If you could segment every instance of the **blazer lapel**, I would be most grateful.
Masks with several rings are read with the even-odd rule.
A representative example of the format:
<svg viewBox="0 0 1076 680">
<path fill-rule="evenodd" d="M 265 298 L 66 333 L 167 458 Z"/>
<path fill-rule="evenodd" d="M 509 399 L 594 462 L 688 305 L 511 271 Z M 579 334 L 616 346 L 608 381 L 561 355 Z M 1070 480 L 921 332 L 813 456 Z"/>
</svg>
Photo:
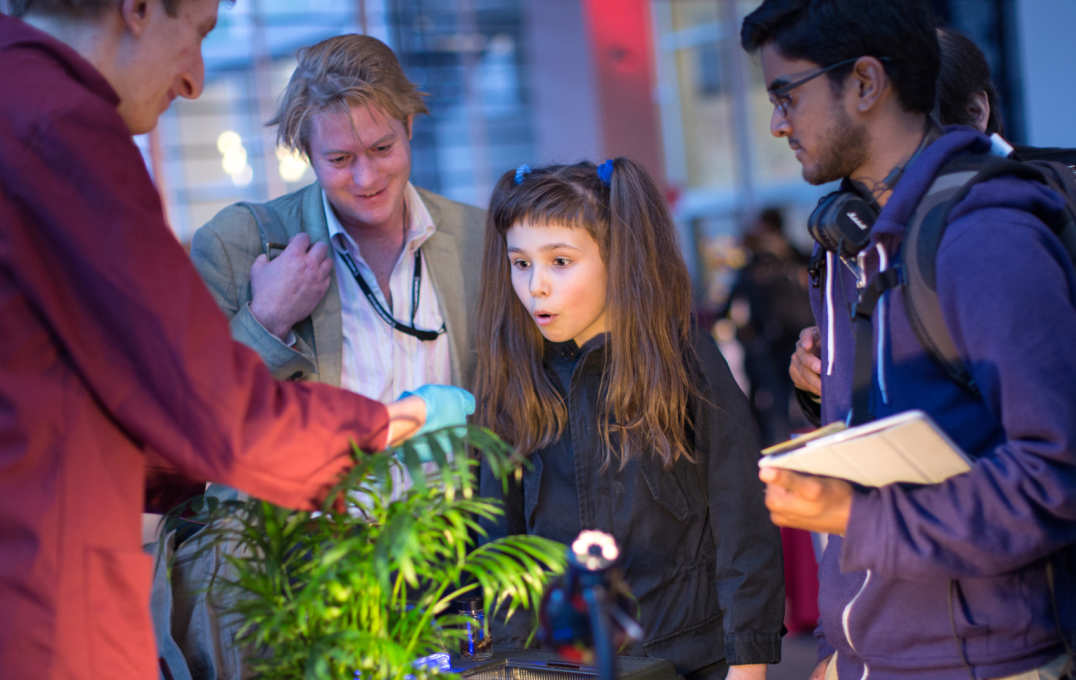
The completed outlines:
<svg viewBox="0 0 1076 680">
<path fill-rule="evenodd" d="M 421 247 L 428 266 L 429 274 L 435 286 L 440 307 L 444 317 L 450 344 L 452 384 L 461 385 L 462 375 L 461 356 L 470 349 L 468 338 L 469 331 L 464 296 L 463 275 L 458 240 L 454 231 L 455 225 L 446 224 L 442 212 L 434 201 L 423 195 L 422 199 L 436 227 L 436 231 Z"/>
</svg>

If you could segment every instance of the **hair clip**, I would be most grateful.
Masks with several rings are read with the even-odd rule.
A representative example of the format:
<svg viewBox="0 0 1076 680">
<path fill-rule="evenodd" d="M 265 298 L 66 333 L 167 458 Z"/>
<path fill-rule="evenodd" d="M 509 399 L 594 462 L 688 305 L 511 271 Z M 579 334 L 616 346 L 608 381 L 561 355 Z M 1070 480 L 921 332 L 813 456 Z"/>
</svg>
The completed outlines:
<svg viewBox="0 0 1076 680">
<path fill-rule="evenodd" d="M 613 159 L 608 159 L 597 167 L 597 174 L 602 183 L 609 187 L 611 180 L 614 168 L 614 163 Z"/>
<path fill-rule="evenodd" d="M 524 179 L 531 171 L 530 165 L 523 163 L 517 167 L 514 177 L 514 184 L 517 185 L 521 184 Z"/>
</svg>

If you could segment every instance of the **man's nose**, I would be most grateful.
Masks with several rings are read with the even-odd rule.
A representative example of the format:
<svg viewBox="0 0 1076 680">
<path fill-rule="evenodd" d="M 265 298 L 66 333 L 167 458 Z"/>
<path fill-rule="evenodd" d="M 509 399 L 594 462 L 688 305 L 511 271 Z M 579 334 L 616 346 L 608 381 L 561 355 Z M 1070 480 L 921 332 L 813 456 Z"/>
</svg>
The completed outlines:
<svg viewBox="0 0 1076 680">
<path fill-rule="evenodd" d="M 195 99 L 201 95 L 204 89 L 205 73 L 204 63 L 201 52 L 199 51 L 195 62 L 189 69 L 179 74 L 176 95 L 189 99 Z"/>
<path fill-rule="evenodd" d="M 374 188 L 372 185 L 377 174 L 373 164 L 370 159 L 360 154 L 351 165 L 351 169 L 353 182 L 357 187 L 364 188 Z"/>
<path fill-rule="evenodd" d="M 789 134 L 789 125 L 788 120 L 779 107 L 774 107 L 771 115 L 770 126 L 771 135 L 778 138 L 788 136 Z"/>
</svg>

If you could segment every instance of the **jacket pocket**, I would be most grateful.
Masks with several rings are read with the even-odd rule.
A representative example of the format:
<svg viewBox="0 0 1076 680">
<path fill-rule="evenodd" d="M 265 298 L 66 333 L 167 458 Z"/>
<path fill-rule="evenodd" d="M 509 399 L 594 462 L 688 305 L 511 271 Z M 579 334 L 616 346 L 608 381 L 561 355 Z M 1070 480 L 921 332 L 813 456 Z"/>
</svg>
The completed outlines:
<svg viewBox="0 0 1076 680">
<path fill-rule="evenodd" d="M 686 520 L 691 513 L 691 508 L 683 488 L 678 479 L 675 470 L 662 470 L 655 461 L 641 461 L 640 469 L 641 475 L 649 491 L 652 500 L 676 519 L 682 522 Z"/>
<path fill-rule="evenodd" d="M 118 551 L 91 547 L 86 553 L 85 594 L 87 605 L 85 623 L 90 652 L 91 677 L 152 677 L 156 675 L 156 648 L 150 614 L 151 557 L 139 551 Z"/>
</svg>

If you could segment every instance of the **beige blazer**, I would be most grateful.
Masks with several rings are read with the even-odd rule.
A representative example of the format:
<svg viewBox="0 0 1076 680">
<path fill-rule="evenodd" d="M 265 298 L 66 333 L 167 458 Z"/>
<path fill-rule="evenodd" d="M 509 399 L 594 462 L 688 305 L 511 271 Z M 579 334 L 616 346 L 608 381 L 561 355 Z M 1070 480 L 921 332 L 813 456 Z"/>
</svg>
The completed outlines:
<svg viewBox="0 0 1076 680">
<path fill-rule="evenodd" d="M 232 337 L 258 352 L 278 379 L 313 380 L 339 386 L 342 357 L 341 303 L 335 275 L 327 292 L 310 317 L 294 326 L 297 342 L 290 348 L 262 327 L 251 314 L 249 304 L 251 299 L 250 270 L 252 263 L 263 250 L 257 226 L 249 210 L 238 204 L 225 208 L 194 234 L 191 250 L 192 261 L 221 309 L 230 318 Z M 436 226 L 436 231 L 423 246 L 428 271 L 435 286 L 449 337 L 453 384 L 470 386 L 476 354 L 472 339 L 473 313 L 476 308 L 481 265 L 485 211 L 417 189 Z M 316 183 L 268 202 L 265 207 L 279 215 L 290 237 L 305 231 L 313 242 L 329 240 L 320 186 Z"/>
</svg>

